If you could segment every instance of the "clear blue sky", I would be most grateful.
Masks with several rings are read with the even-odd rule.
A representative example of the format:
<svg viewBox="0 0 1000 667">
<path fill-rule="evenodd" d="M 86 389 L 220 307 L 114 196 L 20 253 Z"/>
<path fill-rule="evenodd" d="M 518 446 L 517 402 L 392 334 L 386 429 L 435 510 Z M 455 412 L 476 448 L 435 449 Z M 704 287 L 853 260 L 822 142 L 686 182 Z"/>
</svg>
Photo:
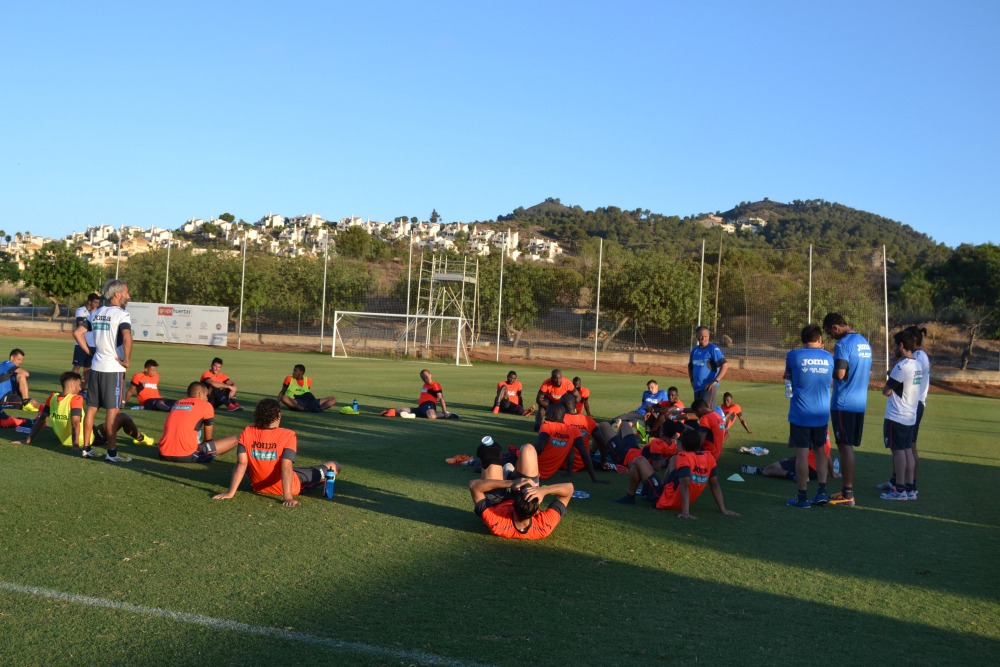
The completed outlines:
<svg viewBox="0 0 1000 667">
<path fill-rule="evenodd" d="M 998 88 L 1000 2 L 859 2 L 431 2 L 333 2 L 9 3 L 5 6 L 0 147 L 0 228 L 58 236 L 102 222 L 175 228 L 192 216 L 207 218 L 228 211 L 251 222 L 270 211 L 290 215 L 316 212 L 332 220 L 352 214 L 380 219 L 440 212 L 446 221 L 489 219 L 552 196 L 587 209 L 608 205 L 681 215 L 728 209 L 742 200 L 826 199 L 899 220 L 949 245 L 1000 241 L 1000 227 L 993 215 L 1000 151 Z"/>
</svg>

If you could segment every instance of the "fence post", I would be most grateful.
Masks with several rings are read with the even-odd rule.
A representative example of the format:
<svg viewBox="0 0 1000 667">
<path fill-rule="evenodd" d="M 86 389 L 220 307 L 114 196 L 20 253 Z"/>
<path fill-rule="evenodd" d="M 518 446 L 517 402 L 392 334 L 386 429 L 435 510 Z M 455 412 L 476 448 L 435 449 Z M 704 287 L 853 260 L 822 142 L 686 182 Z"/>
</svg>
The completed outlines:
<svg viewBox="0 0 1000 667">
<path fill-rule="evenodd" d="M 602 276 L 603 254 L 603 238 L 601 238 L 599 244 L 599 254 L 598 277 L 595 317 L 595 335 L 594 350 L 593 369 L 597 371 L 597 360 L 599 329 L 600 303 Z"/>
<path fill-rule="evenodd" d="M 703 238 L 701 246 L 701 263 L 699 289 L 699 298 L 698 313 L 697 326 L 702 326 L 702 320 L 703 297 L 704 275 L 705 247 L 705 241 Z"/>
</svg>

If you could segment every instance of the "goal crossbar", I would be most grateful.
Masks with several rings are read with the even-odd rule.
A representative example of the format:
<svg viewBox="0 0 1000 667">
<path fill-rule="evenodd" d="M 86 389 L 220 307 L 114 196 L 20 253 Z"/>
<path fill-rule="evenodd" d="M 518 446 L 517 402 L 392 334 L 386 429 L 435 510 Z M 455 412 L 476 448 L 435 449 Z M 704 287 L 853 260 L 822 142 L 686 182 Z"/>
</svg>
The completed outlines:
<svg viewBox="0 0 1000 667">
<path fill-rule="evenodd" d="M 383 313 L 337 310 L 333 314 L 331 357 L 405 357 L 414 356 L 433 362 L 435 358 L 443 358 L 445 350 L 449 359 L 453 357 L 455 365 L 469 365 L 467 337 L 472 335 L 471 323 L 466 317 L 424 314 Z"/>
</svg>

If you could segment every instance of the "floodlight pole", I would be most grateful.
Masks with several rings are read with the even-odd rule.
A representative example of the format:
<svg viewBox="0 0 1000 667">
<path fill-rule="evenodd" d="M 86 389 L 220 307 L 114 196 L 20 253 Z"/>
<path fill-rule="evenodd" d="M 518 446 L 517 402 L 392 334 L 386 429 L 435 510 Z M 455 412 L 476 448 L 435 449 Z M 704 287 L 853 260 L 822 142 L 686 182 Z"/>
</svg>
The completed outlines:
<svg viewBox="0 0 1000 667">
<path fill-rule="evenodd" d="M 239 307 L 240 318 L 238 322 L 237 341 L 237 349 L 241 349 L 241 345 L 242 323 L 244 315 L 244 301 L 245 279 L 246 255 L 246 244 L 247 240 L 246 233 L 244 230 L 243 245 L 242 270 L 241 277 L 240 308 Z"/>
<path fill-rule="evenodd" d="M 886 374 L 890 373 L 889 358 L 889 333 L 888 310 L 887 283 L 887 271 L 886 248 L 883 244 L 883 278 L 884 300 L 885 347 Z"/>
<path fill-rule="evenodd" d="M 603 252 L 603 237 L 599 242 L 599 254 L 598 277 L 595 317 L 595 333 L 594 354 L 593 369 L 597 371 L 597 358 L 598 344 L 601 288 L 602 276 Z"/>
<path fill-rule="evenodd" d="M 121 257 L 121 237 L 123 233 L 123 225 L 119 230 L 118 238 L 117 251 L 116 268 L 115 279 L 118 280 L 119 276 L 120 263 Z"/>
<path fill-rule="evenodd" d="M 413 233 L 411 228 L 409 235 L 408 269 L 407 276 L 407 310 L 406 327 L 404 333 L 404 356 L 408 357 L 409 337 L 409 329 L 411 301 L 412 275 L 412 259 Z"/>
<path fill-rule="evenodd" d="M 701 246 L 701 267 L 700 272 L 699 295 L 698 317 L 697 326 L 702 326 L 702 321 L 703 290 L 704 284 L 704 271 L 705 249 L 705 240 L 703 239 Z"/>
<path fill-rule="evenodd" d="M 811 324 L 812 308 L 812 289 L 813 267 L 813 245 L 809 244 L 809 271 L 808 294 L 808 308 L 806 322 Z"/>
<path fill-rule="evenodd" d="M 324 255 L 323 278 L 321 304 L 321 331 L 319 348 L 319 352 L 323 352 L 323 343 L 325 336 L 325 310 L 326 298 L 327 280 L 328 260 L 329 234 L 327 234 L 326 243 L 324 247 Z"/>
<path fill-rule="evenodd" d="M 503 278 L 504 264 L 504 260 L 506 252 L 506 248 L 504 245 L 501 249 L 500 275 L 498 295 L 498 317 L 497 326 L 496 349 L 496 360 L 499 364 L 500 350 L 502 311 Z"/>
<path fill-rule="evenodd" d="M 168 239 L 167 247 L 166 264 L 166 270 L 164 292 L 163 303 L 166 304 L 168 303 L 168 293 L 169 277 L 170 257 L 172 237 L 172 233 Z"/>
</svg>

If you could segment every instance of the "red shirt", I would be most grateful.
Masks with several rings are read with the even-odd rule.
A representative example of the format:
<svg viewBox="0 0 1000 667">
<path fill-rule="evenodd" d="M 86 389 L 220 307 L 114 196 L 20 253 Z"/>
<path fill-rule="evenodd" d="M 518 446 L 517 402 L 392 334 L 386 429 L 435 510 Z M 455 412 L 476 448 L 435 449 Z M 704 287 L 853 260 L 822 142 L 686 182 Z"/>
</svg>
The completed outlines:
<svg viewBox="0 0 1000 667">
<path fill-rule="evenodd" d="M 692 452 L 686 451 L 679 451 L 675 460 L 675 470 L 665 482 L 663 491 L 656 504 L 656 509 L 671 509 L 678 510 L 682 508 L 681 499 L 679 488 L 681 479 L 686 477 L 690 478 L 689 491 L 690 501 L 692 505 L 707 485 L 710 477 L 717 475 L 716 458 L 707 451 Z"/>
<path fill-rule="evenodd" d="M 497 387 L 498 392 L 502 388 L 506 388 L 507 398 L 510 403 L 517 405 L 521 405 L 520 393 L 523 389 L 523 384 L 519 381 L 516 380 L 511 383 L 503 382 L 505 381 L 498 382 Z"/>
<path fill-rule="evenodd" d="M 436 404 L 443 390 L 441 385 L 435 381 L 430 383 L 424 383 L 421 389 L 421 392 L 418 399 L 418 405 L 428 402 L 432 402 Z"/>
<path fill-rule="evenodd" d="M 557 422 L 547 421 L 542 424 L 539 433 L 538 445 L 539 451 L 538 458 L 539 476 L 543 479 L 549 478 L 562 467 L 568 454 L 573 448 L 573 443 L 580 436 L 578 427 L 568 424 Z"/>
<path fill-rule="evenodd" d="M 717 459 L 720 454 L 727 435 L 726 426 L 722 417 L 713 411 L 708 413 L 699 419 L 698 424 L 709 429 L 709 434 L 703 445 L 705 451 L 711 453 L 713 457 Z"/>
<path fill-rule="evenodd" d="M 281 475 L 281 460 L 288 459 L 294 461 L 297 449 L 297 440 L 295 432 L 285 428 L 261 429 L 251 425 L 244 429 L 239 438 L 238 452 L 244 452 L 248 455 L 251 484 L 254 492 L 275 495 L 283 495 Z M 297 475 L 292 475 L 292 495 L 298 495 L 301 489 L 301 483 Z"/>
<path fill-rule="evenodd" d="M 553 384 L 551 378 L 544 381 L 541 386 L 539 391 L 552 402 L 557 402 L 566 394 L 571 394 L 575 388 L 571 380 L 564 377 L 558 385 Z"/>
<path fill-rule="evenodd" d="M 538 512 L 530 519 L 531 523 L 523 534 L 514 526 L 513 507 L 513 501 L 509 500 L 484 510 L 481 516 L 482 522 L 492 534 L 505 538 L 516 539 L 541 539 L 548 536 L 554 529 L 561 519 L 561 515 L 558 510 L 551 508 Z"/>
<path fill-rule="evenodd" d="M 164 423 L 164 431 L 159 443 L 159 452 L 161 456 L 182 457 L 193 455 L 197 452 L 199 443 L 199 434 L 203 427 L 214 424 L 214 409 L 208 401 L 202 399 L 187 397 L 177 401 L 171 409 Z"/>
<path fill-rule="evenodd" d="M 137 401 L 141 405 L 148 400 L 161 398 L 158 388 L 158 384 L 159 374 L 154 378 L 143 372 L 134 375 L 131 380 L 131 384 L 137 391 Z"/>
</svg>

